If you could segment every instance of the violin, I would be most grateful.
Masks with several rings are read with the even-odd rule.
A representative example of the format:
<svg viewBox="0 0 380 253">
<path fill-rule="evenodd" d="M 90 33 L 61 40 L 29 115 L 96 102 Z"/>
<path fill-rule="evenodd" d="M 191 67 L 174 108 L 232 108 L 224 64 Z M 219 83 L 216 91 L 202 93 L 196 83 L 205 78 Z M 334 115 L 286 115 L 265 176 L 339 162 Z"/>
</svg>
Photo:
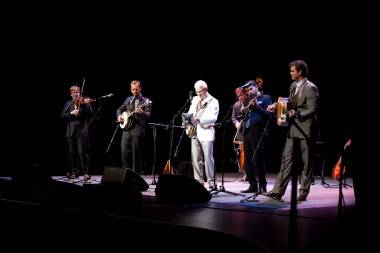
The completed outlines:
<svg viewBox="0 0 380 253">
<path fill-rule="evenodd" d="M 254 108 L 257 102 L 257 99 L 263 95 L 262 92 L 258 91 L 256 95 L 249 95 L 247 98 L 249 101 L 248 105 L 241 108 L 242 114 L 242 120 L 245 121 L 248 119 L 249 115 L 249 114 Z"/>
<path fill-rule="evenodd" d="M 96 101 L 96 99 L 89 98 L 89 97 L 80 96 L 76 98 L 74 98 L 74 102 L 76 105 L 85 104 L 89 104 Z"/>
</svg>

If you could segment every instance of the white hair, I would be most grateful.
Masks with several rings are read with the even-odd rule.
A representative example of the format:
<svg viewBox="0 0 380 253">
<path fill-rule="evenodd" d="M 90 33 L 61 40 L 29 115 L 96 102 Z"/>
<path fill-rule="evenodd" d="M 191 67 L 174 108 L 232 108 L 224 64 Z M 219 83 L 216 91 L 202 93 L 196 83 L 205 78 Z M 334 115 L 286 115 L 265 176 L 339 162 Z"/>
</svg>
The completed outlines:
<svg viewBox="0 0 380 253">
<path fill-rule="evenodd" d="M 197 80 L 199 81 L 195 82 L 194 87 L 196 91 L 199 90 L 207 89 L 208 87 L 206 82 L 202 80 Z"/>
</svg>

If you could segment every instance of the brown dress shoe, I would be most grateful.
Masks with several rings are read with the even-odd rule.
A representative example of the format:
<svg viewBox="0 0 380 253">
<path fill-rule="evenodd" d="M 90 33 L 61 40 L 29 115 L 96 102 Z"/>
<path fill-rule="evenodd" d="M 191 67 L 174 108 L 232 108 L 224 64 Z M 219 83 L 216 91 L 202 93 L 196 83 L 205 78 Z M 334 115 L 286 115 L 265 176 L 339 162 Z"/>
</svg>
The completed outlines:
<svg viewBox="0 0 380 253">
<path fill-rule="evenodd" d="M 282 195 L 278 193 L 276 193 L 272 191 L 269 192 L 265 194 L 263 194 L 263 195 L 279 201 L 281 201 L 281 199 Z"/>
</svg>

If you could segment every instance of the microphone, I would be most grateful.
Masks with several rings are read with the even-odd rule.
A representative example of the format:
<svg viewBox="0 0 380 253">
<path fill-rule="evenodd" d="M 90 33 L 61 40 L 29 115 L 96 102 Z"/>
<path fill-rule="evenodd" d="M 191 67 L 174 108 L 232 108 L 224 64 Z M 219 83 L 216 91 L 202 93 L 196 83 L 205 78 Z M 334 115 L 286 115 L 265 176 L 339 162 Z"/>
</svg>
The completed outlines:
<svg viewBox="0 0 380 253">
<path fill-rule="evenodd" d="M 189 101 L 191 101 L 194 95 L 194 91 L 192 89 L 191 92 L 190 90 L 188 94 L 189 96 Z"/>
<path fill-rule="evenodd" d="M 105 95 L 100 97 L 99 99 L 109 98 L 115 95 L 113 93 L 109 93 L 111 94 Z"/>
</svg>

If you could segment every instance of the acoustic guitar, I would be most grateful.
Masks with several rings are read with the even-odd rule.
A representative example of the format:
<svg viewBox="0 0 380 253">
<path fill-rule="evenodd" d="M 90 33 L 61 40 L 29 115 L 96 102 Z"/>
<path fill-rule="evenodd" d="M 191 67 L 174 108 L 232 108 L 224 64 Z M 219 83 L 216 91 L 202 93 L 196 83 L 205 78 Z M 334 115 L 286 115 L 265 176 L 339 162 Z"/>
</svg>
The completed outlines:
<svg viewBox="0 0 380 253">
<path fill-rule="evenodd" d="M 277 109 L 276 113 L 277 123 L 278 126 L 288 126 L 288 114 L 289 114 L 287 106 L 289 99 L 285 97 L 280 97 L 278 100 L 277 105 Z"/>
</svg>

